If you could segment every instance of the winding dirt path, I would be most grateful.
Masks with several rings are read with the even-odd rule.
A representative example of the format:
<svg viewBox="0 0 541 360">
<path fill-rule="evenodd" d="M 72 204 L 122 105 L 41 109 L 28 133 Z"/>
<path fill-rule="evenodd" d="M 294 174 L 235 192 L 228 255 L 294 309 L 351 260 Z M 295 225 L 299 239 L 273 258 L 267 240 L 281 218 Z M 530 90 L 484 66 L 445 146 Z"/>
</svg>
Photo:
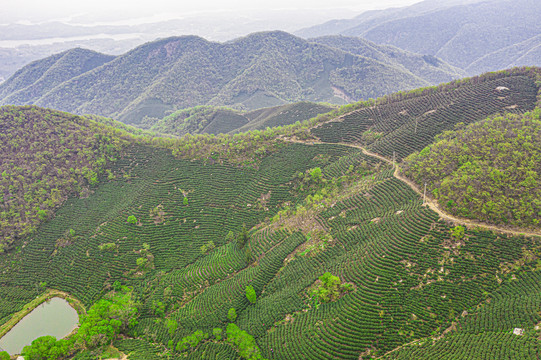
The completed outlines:
<svg viewBox="0 0 541 360">
<path fill-rule="evenodd" d="M 464 225 L 468 227 L 476 227 L 490 230 L 496 232 L 518 236 L 522 235 L 527 236 L 534 236 L 541 237 L 541 231 L 537 231 L 515 228 L 505 228 L 473 220 L 456 217 L 445 212 L 439 208 L 437 202 L 427 195 L 424 200 L 424 206 L 428 206 L 432 210 L 438 214 L 441 218 L 456 224 Z M 423 192 L 417 185 L 407 178 L 400 174 L 400 167 L 390 159 L 370 151 L 360 145 L 348 143 L 329 143 L 315 140 L 309 141 L 287 138 L 283 138 L 283 140 L 296 143 L 300 143 L 308 145 L 318 144 L 341 145 L 360 149 L 365 155 L 379 159 L 394 166 L 395 170 L 392 176 L 405 183 L 415 192 L 422 197 L 424 196 Z"/>
</svg>

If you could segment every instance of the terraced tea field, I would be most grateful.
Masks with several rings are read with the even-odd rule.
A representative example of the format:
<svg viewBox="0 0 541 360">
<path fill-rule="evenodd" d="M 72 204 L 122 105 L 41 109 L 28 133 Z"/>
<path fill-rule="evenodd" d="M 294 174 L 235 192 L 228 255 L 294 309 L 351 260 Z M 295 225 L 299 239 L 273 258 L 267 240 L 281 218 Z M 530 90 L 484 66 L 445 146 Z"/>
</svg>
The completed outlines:
<svg viewBox="0 0 541 360">
<path fill-rule="evenodd" d="M 114 344 L 135 359 L 153 359 L 168 354 L 174 358 L 184 356 L 170 347 L 199 329 L 210 334 L 215 327 L 226 328 L 228 309 L 237 309 L 239 327 L 254 336 L 266 359 L 354 359 L 382 354 L 410 341 L 444 331 L 464 310 L 472 311 L 501 286 L 496 277 L 502 260 L 513 262 L 523 257 L 522 248 L 533 248 L 533 241 L 521 238 L 500 238 L 492 234 L 469 231 L 459 245 L 449 234 L 449 228 L 430 210 L 422 206 L 420 198 L 406 185 L 392 176 L 392 169 L 352 148 L 338 145 L 311 145 L 291 144 L 264 159 L 258 170 L 177 160 L 164 151 L 139 145 L 133 147 L 114 167 L 117 178 L 101 185 L 86 199 L 72 198 L 31 238 L 21 245 L 11 261 L 2 263 L 0 313 L 3 320 L 41 291 L 41 284 L 68 292 L 90 306 L 117 280 L 133 287 L 140 297 L 142 315 L 132 335 L 138 339 L 119 340 Z M 342 196 L 326 199 L 319 204 L 314 226 L 331 235 L 324 248 L 296 251 L 314 234 L 287 223 L 272 223 L 271 218 L 281 209 L 298 205 L 318 187 L 298 187 L 297 173 L 320 166 L 327 181 L 369 168 L 342 189 Z M 335 302 L 314 304 L 306 290 L 327 270 L 352 284 L 355 289 Z M 235 359 L 236 351 L 224 341 L 207 340 L 191 351 L 188 358 Z M 244 222 L 250 230 L 249 256 L 227 237 L 229 231 L 238 232 Z M 253 285 L 258 297 L 253 305 L 246 300 L 244 288 Z M 171 335 L 167 329 L 165 318 L 177 321 L 178 329 Z M 58 241 L 72 228 L 76 235 L 66 244 Z M 214 250 L 202 254 L 201 247 L 211 241 L 216 245 Z M 524 326 L 519 318 L 509 320 L 504 327 Z M 114 243 L 113 250 L 100 250 L 100 244 Z M 137 266 L 137 258 L 148 258 L 145 267 Z M 125 221 L 130 214 L 138 218 L 135 225 Z M 499 278 L 511 277 L 518 271 L 513 270 Z"/>
<path fill-rule="evenodd" d="M 539 238 L 499 234 L 474 228 L 460 229 L 438 217 L 409 185 L 394 176 L 394 170 L 387 160 L 396 152 L 399 159 L 431 143 L 435 135 L 462 122 L 469 123 L 504 109 L 520 112 L 534 108 L 539 85 L 525 73 L 493 75 L 419 94 L 406 94 L 373 107 L 362 107 L 336 121 L 324 123 L 311 131 L 324 142 L 297 143 L 281 141 L 259 151 L 255 138 L 227 140 L 244 150 L 247 140 L 258 156 L 239 165 L 214 152 L 205 160 L 179 159 L 183 150 L 171 149 L 166 140 L 141 141 L 124 149 L 121 157 L 88 193 L 70 197 L 35 233 L 14 243 L 15 249 L 0 258 L 0 324 L 49 288 L 69 293 L 89 308 L 120 283 L 131 287 L 139 305 L 138 324 L 112 344 L 132 359 L 404 359 L 536 359 L 541 355 L 540 326 L 541 247 Z M 322 275 L 329 273 L 341 284 L 340 290 L 325 299 Z M 246 355 L 246 347 L 233 342 L 233 322 L 242 332 L 257 356 Z M 74 359 L 97 359 L 99 351 L 83 350 Z M 363 153 L 357 143 L 365 145 L 378 156 Z M 246 296 L 253 287 L 256 299 Z M 213 139 L 218 149 L 221 140 Z M 518 328 L 523 335 L 512 334 Z"/>
<path fill-rule="evenodd" d="M 402 100 L 397 96 L 397 100 L 380 105 L 362 108 L 344 116 L 340 120 L 324 123 L 310 132 L 324 142 L 360 143 L 366 145 L 368 149 L 390 158 L 396 153 L 397 159 L 402 158 L 415 151 L 419 151 L 434 141 L 434 137 L 444 131 L 453 129 L 459 123 L 467 124 L 484 119 L 490 115 L 503 112 L 511 112 L 520 113 L 532 110 L 535 106 L 539 87 L 531 76 L 515 74 L 507 76 L 501 74 L 498 78 L 481 78 L 476 81 L 462 83 L 448 90 L 444 88 L 440 91 L 430 92 L 424 95 L 407 98 Z"/>
</svg>

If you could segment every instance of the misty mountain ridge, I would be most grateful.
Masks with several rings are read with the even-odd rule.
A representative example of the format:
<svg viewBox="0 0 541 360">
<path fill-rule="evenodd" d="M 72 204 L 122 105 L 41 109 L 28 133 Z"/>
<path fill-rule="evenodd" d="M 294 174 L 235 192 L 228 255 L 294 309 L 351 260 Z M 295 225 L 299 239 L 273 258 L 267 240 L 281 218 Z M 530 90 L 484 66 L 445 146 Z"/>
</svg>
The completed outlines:
<svg viewBox="0 0 541 360">
<path fill-rule="evenodd" d="M 98 61 L 94 52 L 77 51 L 87 55 L 75 56 L 70 52 L 37 61 L 23 68 L 0 86 L 0 104 L 35 104 L 80 114 L 89 113 L 113 117 L 127 123 L 140 123 L 144 117 L 163 118 L 168 112 L 200 105 L 227 106 L 242 110 L 250 110 L 300 101 L 325 102 L 341 104 L 365 98 L 374 98 L 393 92 L 436 84 L 463 76 L 463 72 L 439 60 L 354 39 L 327 39 L 308 41 L 281 31 L 272 31 L 253 34 L 223 43 L 211 42 L 196 36 L 171 37 L 147 43 L 117 57 L 100 56 Z M 56 74 L 55 69 L 65 66 L 77 69 L 70 73 Z M 354 54 L 351 46 L 357 47 Z"/>
<path fill-rule="evenodd" d="M 536 56 L 540 43 L 541 26 L 538 20 L 541 15 L 541 2 L 533 0 L 493 0 L 480 2 L 454 2 L 449 4 L 427 1 L 403 8 L 364 13 L 352 19 L 336 20 L 298 31 L 297 35 L 308 38 L 330 35 L 358 36 L 379 44 L 387 44 L 411 51 L 435 56 L 472 74 L 503 69 L 511 65 L 520 65 L 537 66 L 541 64 L 541 57 Z M 520 54 L 509 61 L 501 53 L 513 53 L 511 49 L 517 50 Z"/>
</svg>

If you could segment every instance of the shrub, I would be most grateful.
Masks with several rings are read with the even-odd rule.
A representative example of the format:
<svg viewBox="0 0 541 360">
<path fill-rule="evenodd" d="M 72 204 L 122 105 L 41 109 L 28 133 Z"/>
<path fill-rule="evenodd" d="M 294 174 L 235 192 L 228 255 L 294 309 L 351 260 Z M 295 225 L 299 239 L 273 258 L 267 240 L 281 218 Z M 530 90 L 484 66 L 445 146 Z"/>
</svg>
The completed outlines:
<svg viewBox="0 0 541 360">
<path fill-rule="evenodd" d="M 256 302 L 256 294 L 255 290 L 252 285 L 250 285 L 246 287 L 246 296 L 249 301 L 253 304 L 257 303 Z"/>
</svg>

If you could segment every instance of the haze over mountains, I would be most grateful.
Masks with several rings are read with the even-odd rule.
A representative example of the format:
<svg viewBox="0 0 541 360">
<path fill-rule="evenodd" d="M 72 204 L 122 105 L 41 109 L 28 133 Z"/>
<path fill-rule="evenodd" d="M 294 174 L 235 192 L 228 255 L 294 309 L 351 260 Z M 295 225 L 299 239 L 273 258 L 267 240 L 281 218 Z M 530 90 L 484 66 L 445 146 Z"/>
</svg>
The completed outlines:
<svg viewBox="0 0 541 360">
<path fill-rule="evenodd" d="M 307 38 L 333 35 L 358 36 L 380 44 L 390 44 L 409 51 L 435 56 L 472 74 L 478 74 L 483 72 L 499 70 L 513 66 L 528 66 L 541 65 L 541 24 L 539 20 L 541 13 L 541 2 L 534 0 L 491 0 L 471 3 L 426 1 L 404 8 L 366 12 L 352 19 L 336 20 L 298 31 L 297 35 Z"/>
<path fill-rule="evenodd" d="M 113 117 L 127 123 L 140 123 L 144 116 L 162 118 L 167 112 L 199 105 L 229 106 L 248 110 L 305 100 L 319 102 L 344 103 L 362 99 L 374 98 L 397 91 L 436 84 L 464 76 L 462 71 L 432 57 L 422 56 L 387 46 L 381 46 L 359 39 L 327 38 L 310 42 L 287 33 L 277 31 L 257 33 L 225 43 L 210 42 L 195 36 L 175 37 L 148 43 L 115 58 L 80 49 L 71 50 L 33 63 L 23 68 L 0 86 L 0 104 L 34 104 L 80 114 L 89 113 Z M 68 66 L 71 72 L 59 71 Z"/>
</svg>

